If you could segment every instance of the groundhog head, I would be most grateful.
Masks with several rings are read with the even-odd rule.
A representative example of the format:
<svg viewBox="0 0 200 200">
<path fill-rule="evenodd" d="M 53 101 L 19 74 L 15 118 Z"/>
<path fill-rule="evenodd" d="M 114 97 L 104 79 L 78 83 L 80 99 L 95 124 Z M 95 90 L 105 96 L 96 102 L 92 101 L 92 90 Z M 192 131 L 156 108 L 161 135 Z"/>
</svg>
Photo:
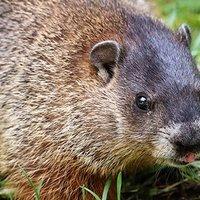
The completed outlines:
<svg viewBox="0 0 200 200">
<path fill-rule="evenodd" d="M 183 24 L 176 32 L 172 32 L 165 27 L 160 23 L 147 18 L 140 17 L 136 19 L 133 16 L 129 21 L 128 27 L 125 31 L 122 43 L 113 40 L 101 41 L 93 46 L 90 55 L 90 60 L 93 66 L 97 68 L 98 74 L 105 83 L 105 90 L 115 94 L 115 104 L 118 109 L 113 111 L 116 118 L 115 125 L 117 131 L 108 133 L 114 136 L 110 140 L 112 148 L 104 146 L 104 150 L 108 150 L 104 167 L 113 168 L 117 166 L 121 168 L 134 163 L 138 165 L 145 160 L 151 162 L 172 162 L 170 163 L 190 162 L 195 160 L 196 154 L 200 149 L 200 84 L 199 73 L 189 49 L 191 37 L 189 27 Z M 99 154 L 98 159 L 102 159 Z"/>
</svg>

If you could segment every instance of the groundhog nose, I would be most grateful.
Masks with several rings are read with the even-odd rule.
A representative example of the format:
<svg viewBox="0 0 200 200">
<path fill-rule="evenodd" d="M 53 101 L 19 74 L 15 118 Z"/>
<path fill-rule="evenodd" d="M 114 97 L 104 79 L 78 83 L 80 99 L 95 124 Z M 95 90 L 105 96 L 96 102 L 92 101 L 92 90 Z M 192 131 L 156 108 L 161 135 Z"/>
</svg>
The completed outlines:
<svg viewBox="0 0 200 200">
<path fill-rule="evenodd" d="M 200 141 L 197 141 L 194 143 L 190 141 L 187 142 L 187 143 L 183 141 L 176 141 L 174 142 L 177 150 L 179 152 L 182 154 L 184 154 L 190 152 L 196 152 L 194 153 L 200 152 Z"/>
<path fill-rule="evenodd" d="M 189 153 L 199 153 L 200 151 L 200 140 L 198 139 L 196 139 L 195 143 L 192 139 L 188 141 L 187 142 L 183 140 L 178 141 L 174 141 L 174 144 L 176 149 L 179 154 L 183 156 Z"/>
<path fill-rule="evenodd" d="M 178 153 L 179 153 L 182 155 L 184 155 L 190 152 L 196 153 L 200 152 L 200 130 L 198 130 L 198 128 L 193 126 L 190 124 L 185 124 L 181 127 L 180 132 L 180 133 L 175 136 L 172 140 L 173 140 L 173 143 Z"/>
</svg>

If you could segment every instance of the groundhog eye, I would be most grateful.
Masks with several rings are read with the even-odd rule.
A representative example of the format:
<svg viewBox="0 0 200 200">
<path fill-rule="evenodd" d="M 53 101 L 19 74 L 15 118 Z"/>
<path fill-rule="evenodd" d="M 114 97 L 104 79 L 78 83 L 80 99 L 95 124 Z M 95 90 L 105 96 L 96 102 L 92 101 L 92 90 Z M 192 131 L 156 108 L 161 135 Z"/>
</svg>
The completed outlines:
<svg viewBox="0 0 200 200">
<path fill-rule="evenodd" d="M 136 103 L 137 107 L 141 109 L 142 110 L 146 111 L 150 109 L 150 102 L 148 97 L 144 95 L 137 95 L 136 98 Z"/>
</svg>

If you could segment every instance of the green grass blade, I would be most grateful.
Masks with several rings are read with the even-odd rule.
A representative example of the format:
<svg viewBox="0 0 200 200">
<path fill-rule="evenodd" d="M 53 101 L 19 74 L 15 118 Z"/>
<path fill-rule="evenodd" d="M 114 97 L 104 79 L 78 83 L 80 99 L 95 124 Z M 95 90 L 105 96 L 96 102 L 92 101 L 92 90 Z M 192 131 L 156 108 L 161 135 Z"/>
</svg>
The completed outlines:
<svg viewBox="0 0 200 200">
<path fill-rule="evenodd" d="M 84 188 L 86 187 L 84 185 L 81 187 L 83 200 L 86 200 L 86 190 Z"/>
<path fill-rule="evenodd" d="M 122 172 L 120 172 L 117 177 L 117 200 L 120 200 L 121 199 L 121 195 L 122 181 Z"/>
<path fill-rule="evenodd" d="M 112 181 L 111 176 L 106 182 L 105 186 L 104 187 L 102 198 L 102 200 L 107 200 L 108 196 L 108 194 L 111 184 Z"/>
<path fill-rule="evenodd" d="M 13 195 L 9 194 L 8 196 L 9 200 L 14 200 Z"/>
<path fill-rule="evenodd" d="M 40 195 L 41 190 L 44 185 L 44 181 L 42 180 L 38 183 L 40 184 L 36 187 L 37 193 L 38 194 Z"/>
<path fill-rule="evenodd" d="M 196 168 L 200 169 L 200 161 L 196 161 L 190 164 L 190 166 L 192 166 Z"/>
<path fill-rule="evenodd" d="M 101 198 L 99 196 L 89 189 L 83 186 L 81 188 L 85 190 L 91 194 L 91 196 L 92 194 L 95 199 L 96 200 L 101 200 Z"/>
<path fill-rule="evenodd" d="M 33 188 L 35 196 L 35 200 L 40 200 L 40 194 L 38 193 L 38 189 L 30 178 L 26 171 L 20 166 L 19 167 L 21 170 L 22 174 L 27 180 L 30 186 Z M 39 190 L 40 192 L 41 187 Z"/>
</svg>

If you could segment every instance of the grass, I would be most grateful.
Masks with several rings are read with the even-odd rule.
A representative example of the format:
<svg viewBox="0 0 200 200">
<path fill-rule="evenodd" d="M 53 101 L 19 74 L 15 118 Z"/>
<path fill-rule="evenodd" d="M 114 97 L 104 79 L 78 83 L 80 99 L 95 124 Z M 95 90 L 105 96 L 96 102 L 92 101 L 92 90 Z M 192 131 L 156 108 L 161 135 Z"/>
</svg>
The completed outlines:
<svg viewBox="0 0 200 200">
<path fill-rule="evenodd" d="M 123 181 L 123 188 L 122 185 L 122 172 L 117 177 L 117 186 L 116 184 L 117 195 L 116 199 L 118 200 L 127 199 L 125 200 L 144 199 L 149 199 L 147 200 L 156 199 L 160 200 L 165 199 L 170 199 L 170 200 L 183 198 L 193 200 L 200 199 L 200 160 L 189 165 L 183 166 L 179 168 L 172 168 L 164 167 L 164 168 L 160 166 L 148 169 L 140 173 L 135 175 L 134 177 L 130 176 L 124 176 Z M 200 66 L 200 0 L 154 0 L 158 8 L 157 12 L 164 20 L 168 26 L 173 27 L 171 28 L 176 29 L 183 23 L 187 23 L 191 27 L 193 39 L 191 47 L 191 51 L 196 60 L 198 65 Z M 83 198 L 84 199 L 87 192 L 93 195 L 96 200 L 107 200 L 107 197 L 111 182 L 110 178 L 105 184 L 103 193 L 101 197 L 95 194 L 95 192 L 84 186 L 82 186 Z M 27 183 L 32 187 L 35 194 L 35 200 L 40 200 L 40 191 L 43 185 L 42 181 L 37 185 L 35 185 L 26 172 L 22 169 L 21 169 L 23 176 L 27 179 Z M 9 200 L 13 200 L 13 194 L 8 190 L 4 190 L 5 182 L 4 177 L 0 177 L 0 199 Z"/>
<path fill-rule="evenodd" d="M 39 200 L 41 199 L 40 196 L 40 192 L 44 184 L 44 182 L 45 181 L 41 180 L 38 185 L 35 185 L 35 184 L 30 177 L 26 171 L 20 166 L 19 167 L 21 170 L 22 176 L 24 176 L 24 177 L 27 181 L 27 182 L 31 188 L 32 188 L 34 192 L 35 200 Z"/>
<path fill-rule="evenodd" d="M 107 200 L 109 191 L 111 184 L 111 178 L 110 178 L 106 181 L 103 192 L 102 197 L 99 197 L 97 194 L 86 187 L 84 186 L 80 188 L 82 188 L 83 196 L 83 200 L 87 200 L 86 197 L 86 192 L 90 193 L 95 199 L 96 200 Z"/>
<path fill-rule="evenodd" d="M 8 200 L 13 200 L 13 191 L 9 190 L 10 189 L 5 189 L 6 181 L 5 182 L 5 177 L 0 177 L 0 199 L 5 200 L 3 199 Z"/>
<path fill-rule="evenodd" d="M 108 200 L 109 188 L 110 190 L 111 182 L 111 178 L 110 178 L 106 181 L 103 192 L 102 197 L 100 197 L 93 191 L 92 191 L 86 187 L 84 186 L 80 187 L 82 188 L 83 198 L 83 200 L 86 200 L 86 193 L 84 192 L 87 192 L 91 194 L 95 199 L 96 200 Z M 116 184 L 116 200 L 121 200 L 122 180 L 122 173 L 120 172 L 117 177 Z"/>
<path fill-rule="evenodd" d="M 146 171 L 135 176 L 135 181 L 133 177 L 129 177 L 129 181 L 128 179 L 124 181 L 124 187 L 122 190 L 122 173 L 120 172 L 117 177 L 116 186 L 116 200 L 120 200 L 149 199 L 147 200 L 156 199 L 163 199 L 171 195 L 170 199 L 181 199 L 182 196 L 176 195 L 173 198 L 172 194 L 176 192 L 182 185 L 187 184 L 192 184 L 192 188 L 196 185 L 200 184 L 200 161 L 197 161 L 190 164 L 177 166 L 173 168 L 164 167 L 158 166 L 151 171 L 147 172 Z M 86 200 L 85 196 L 87 191 L 93 196 L 95 200 L 108 200 L 108 194 L 111 183 L 110 177 L 105 184 L 103 192 L 102 197 L 100 197 L 93 191 L 84 186 L 82 187 L 83 191 L 83 200 Z M 198 194 L 196 191 L 195 196 L 190 196 L 189 200 L 190 199 L 200 199 L 200 191 Z M 167 179 L 159 180 L 160 184 L 155 184 L 157 179 L 161 178 L 164 174 L 167 175 Z M 129 187 L 131 186 L 131 188 L 127 188 L 127 184 L 129 184 Z M 176 174 L 177 178 L 174 178 L 174 174 Z M 158 172 L 157 176 L 154 175 Z M 170 177 L 171 174 L 172 180 Z"/>
<path fill-rule="evenodd" d="M 188 165 L 170 168 L 169 167 L 155 168 L 151 172 L 150 168 L 148 172 L 143 172 L 144 174 L 140 173 L 139 175 L 136 175 L 135 181 L 132 181 L 131 185 L 134 185 L 133 189 L 134 193 L 131 195 L 129 195 L 130 199 L 137 199 L 137 197 L 141 199 L 168 199 L 172 200 L 173 199 L 188 199 L 192 200 L 197 198 L 200 199 L 200 178 L 199 174 L 200 170 L 200 162 L 198 161 Z M 140 179 L 139 181 L 136 179 Z"/>
<path fill-rule="evenodd" d="M 27 183 L 32 189 L 34 193 L 34 200 L 41 200 L 40 195 L 41 190 L 44 184 L 44 181 L 42 180 L 36 185 L 33 181 L 29 175 L 26 171 L 27 170 L 23 169 L 20 165 L 19 168 L 20 171 L 21 169 L 22 178 L 25 178 L 27 182 Z M 1 178 L 0 181 L 0 199 L 5 200 L 14 200 L 14 195 L 13 191 L 8 189 L 9 190 L 5 189 L 4 190 L 6 183 L 5 178 Z"/>
</svg>

